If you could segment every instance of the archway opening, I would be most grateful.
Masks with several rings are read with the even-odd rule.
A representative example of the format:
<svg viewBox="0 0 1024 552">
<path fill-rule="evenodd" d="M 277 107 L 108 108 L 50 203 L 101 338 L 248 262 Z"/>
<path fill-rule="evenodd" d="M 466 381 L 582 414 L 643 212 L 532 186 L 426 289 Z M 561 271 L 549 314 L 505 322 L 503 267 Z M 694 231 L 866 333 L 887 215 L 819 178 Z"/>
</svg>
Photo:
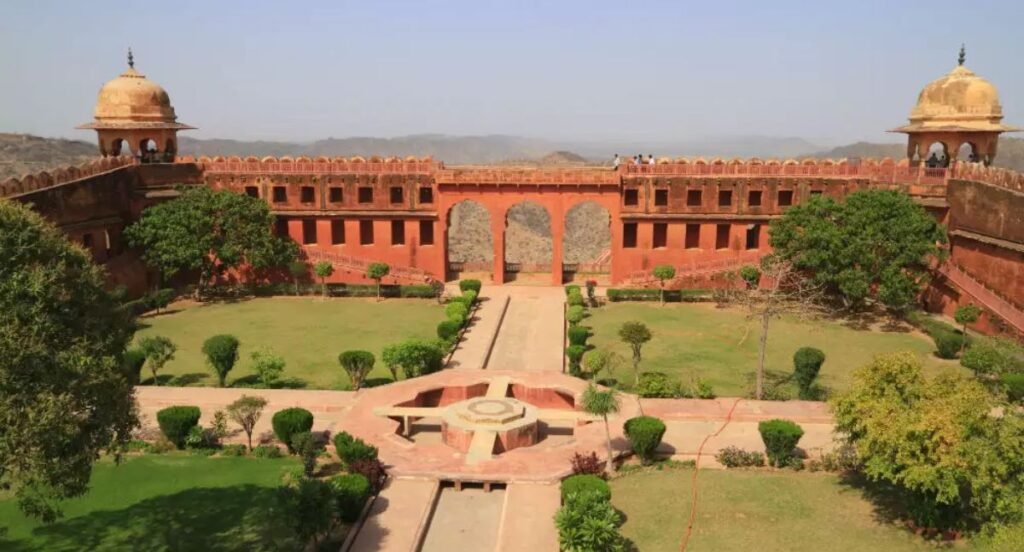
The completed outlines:
<svg viewBox="0 0 1024 552">
<path fill-rule="evenodd" d="M 926 167 L 931 168 L 947 168 L 949 163 L 948 149 L 945 143 L 941 142 L 934 142 L 929 147 L 927 156 L 925 160 Z"/>
<path fill-rule="evenodd" d="M 160 161 L 156 141 L 151 139 L 142 139 L 139 144 L 139 154 L 141 162 L 146 163 L 156 162 Z"/>
<path fill-rule="evenodd" d="M 513 205 L 506 214 L 505 247 L 505 264 L 506 282 L 542 274 L 550 274 L 553 257 L 553 241 L 550 215 L 545 207 L 532 201 L 525 201 Z"/>
<path fill-rule="evenodd" d="M 120 138 L 112 140 L 109 155 L 113 157 L 129 156 L 133 155 L 131 151 L 129 141 Z"/>
<path fill-rule="evenodd" d="M 471 200 L 464 200 L 452 206 L 449 210 L 447 220 L 447 279 L 454 279 L 479 274 L 487 274 L 493 270 L 494 246 L 490 213 L 482 204 Z"/>
<path fill-rule="evenodd" d="M 566 280 L 571 281 L 590 278 L 595 275 L 605 275 L 611 272 L 611 217 L 609 211 L 599 203 L 592 201 L 584 201 L 573 206 L 566 212 L 565 225 L 563 263 L 563 273 Z"/>
<path fill-rule="evenodd" d="M 980 161 L 975 144 L 968 142 L 964 142 L 960 147 L 958 151 L 957 160 L 964 163 L 976 163 Z"/>
</svg>

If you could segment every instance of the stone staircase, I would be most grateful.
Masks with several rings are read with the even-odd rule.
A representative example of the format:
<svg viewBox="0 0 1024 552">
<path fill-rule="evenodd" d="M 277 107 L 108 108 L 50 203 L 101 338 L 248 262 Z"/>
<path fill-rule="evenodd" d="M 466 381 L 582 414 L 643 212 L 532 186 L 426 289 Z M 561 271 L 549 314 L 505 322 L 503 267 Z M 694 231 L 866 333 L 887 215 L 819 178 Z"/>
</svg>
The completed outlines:
<svg viewBox="0 0 1024 552">
<path fill-rule="evenodd" d="M 972 276 L 954 264 L 946 263 L 938 268 L 938 272 L 944 276 L 964 293 L 972 297 L 977 304 L 1002 319 L 1020 334 L 1024 335 L 1024 312 L 1017 306 L 998 295 Z"/>
<path fill-rule="evenodd" d="M 362 275 L 366 274 L 368 267 L 373 261 L 309 247 L 300 247 L 302 255 L 312 263 L 324 261 L 330 262 L 334 266 L 335 270 Z M 391 265 L 388 276 L 397 280 L 401 280 L 407 283 L 426 283 L 432 281 L 435 277 L 430 273 L 421 269 L 410 267 L 404 267 Z"/>
<path fill-rule="evenodd" d="M 736 270 L 748 265 L 758 265 L 763 254 L 758 254 L 708 261 L 700 261 L 675 265 L 676 275 L 673 280 L 665 283 L 666 288 L 671 288 L 686 279 L 691 278 L 705 276 Z M 630 286 L 643 287 L 658 285 L 661 283 L 652 275 L 653 268 L 647 270 L 631 272 L 625 279 L 625 283 Z"/>
</svg>

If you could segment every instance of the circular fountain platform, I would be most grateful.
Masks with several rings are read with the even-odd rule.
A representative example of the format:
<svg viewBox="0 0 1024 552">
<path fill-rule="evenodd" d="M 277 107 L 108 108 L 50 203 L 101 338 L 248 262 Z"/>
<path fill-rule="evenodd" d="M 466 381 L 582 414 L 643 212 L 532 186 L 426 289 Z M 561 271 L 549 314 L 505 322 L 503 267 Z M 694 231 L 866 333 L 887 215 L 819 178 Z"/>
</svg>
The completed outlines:
<svg viewBox="0 0 1024 552">
<path fill-rule="evenodd" d="M 496 447 L 504 451 L 536 444 L 538 437 L 538 420 L 536 410 L 533 406 L 513 398 L 498 398 L 478 397 L 450 404 L 442 413 L 442 438 L 444 443 L 463 452 L 468 451 L 474 434 L 481 431 L 494 432 L 496 436 Z"/>
</svg>

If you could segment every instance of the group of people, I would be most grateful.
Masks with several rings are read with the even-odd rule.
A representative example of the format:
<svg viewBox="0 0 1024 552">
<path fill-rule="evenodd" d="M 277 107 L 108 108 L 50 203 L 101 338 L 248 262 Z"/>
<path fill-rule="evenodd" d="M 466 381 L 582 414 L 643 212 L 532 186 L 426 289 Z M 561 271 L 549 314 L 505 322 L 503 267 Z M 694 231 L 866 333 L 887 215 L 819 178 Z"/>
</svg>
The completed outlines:
<svg viewBox="0 0 1024 552">
<path fill-rule="evenodd" d="M 645 160 L 643 154 L 637 154 L 632 158 L 631 163 L 633 165 L 652 165 L 656 164 L 655 158 L 653 154 L 649 154 Z M 613 166 L 613 170 L 617 170 L 623 162 L 617 152 L 614 156 L 612 164 Z"/>
</svg>

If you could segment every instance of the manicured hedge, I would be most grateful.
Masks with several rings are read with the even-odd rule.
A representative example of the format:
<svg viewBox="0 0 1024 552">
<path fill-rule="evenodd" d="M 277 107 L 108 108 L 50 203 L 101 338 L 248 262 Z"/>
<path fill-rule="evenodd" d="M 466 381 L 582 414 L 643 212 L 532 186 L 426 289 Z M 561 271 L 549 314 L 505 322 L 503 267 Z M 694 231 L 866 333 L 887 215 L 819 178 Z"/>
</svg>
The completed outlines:
<svg viewBox="0 0 1024 552">
<path fill-rule="evenodd" d="M 173 406 L 160 410 L 157 414 L 157 420 L 160 428 L 165 437 L 179 448 L 183 448 L 185 439 L 193 427 L 196 427 L 201 416 L 201 412 L 199 408 L 195 406 Z"/>
<path fill-rule="evenodd" d="M 607 501 L 611 499 L 611 491 L 607 482 L 603 479 L 595 475 L 583 474 L 570 476 L 561 482 L 561 495 L 564 503 L 568 496 L 574 494 L 578 494 L 593 493 Z"/>
<path fill-rule="evenodd" d="M 774 466 L 781 467 L 785 465 L 793 455 L 794 450 L 804 433 L 801 427 L 792 421 L 780 419 L 774 419 L 760 422 L 758 428 L 765 446 L 769 463 Z"/>
<path fill-rule="evenodd" d="M 590 334 L 590 330 L 585 327 L 576 325 L 569 328 L 567 334 L 570 345 L 578 345 L 585 346 Z"/>
<path fill-rule="evenodd" d="M 432 286 L 424 284 L 407 285 L 381 284 L 381 297 L 394 298 L 437 298 L 437 292 Z M 335 297 L 376 297 L 377 291 L 376 285 L 370 284 L 327 284 L 328 295 Z M 291 283 L 257 285 L 254 291 L 255 295 L 260 296 L 295 295 L 295 286 Z M 320 284 L 299 286 L 300 293 L 308 295 L 320 293 Z"/>
<path fill-rule="evenodd" d="M 460 291 L 464 292 L 468 290 L 472 290 L 479 294 L 482 288 L 482 284 L 480 280 L 476 279 L 465 279 L 459 281 L 459 287 Z"/>
<path fill-rule="evenodd" d="M 661 290 L 653 288 L 614 288 L 606 290 L 609 302 L 632 301 L 661 301 Z M 712 290 L 702 289 L 684 289 L 682 290 L 665 290 L 665 302 L 696 302 L 713 300 Z"/>
<path fill-rule="evenodd" d="M 369 480 L 363 474 L 347 474 L 331 478 L 330 483 L 334 492 L 338 513 L 342 521 L 349 523 L 357 521 L 365 504 L 371 493 L 371 486 Z"/>
<path fill-rule="evenodd" d="M 627 420 L 624 425 L 624 431 L 634 451 L 641 459 L 642 463 L 649 464 L 654 458 L 655 451 L 660 444 L 666 429 L 664 422 L 657 418 L 649 416 L 639 416 Z"/>
<path fill-rule="evenodd" d="M 278 439 L 288 447 L 289 452 L 293 452 L 292 440 L 294 435 L 298 433 L 310 431 L 313 425 L 314 416 L 311 412 L 302 408 L 294 407 L 282 410 L 275 413 L 272 418 L 272 427 L 274 432 Z"/>
<path fill-rule="evenodd" d="M 438 338 L 447 341 L 454 339 L 457 336 L 461 326 L 456 320 L 445 320 L 439 323 L 436 330 Z"/>
<path fill-rule="evenodd" d="M 343 431 L 336 434 L 333 439 L 333 443 L 339 457 L 346 466 L 350 466 L 359 461 L 364 460 L 373 460 L 377 458 L 378 454 L 377 448 L 370 445 L 346 432 Z"/>
</svg>

